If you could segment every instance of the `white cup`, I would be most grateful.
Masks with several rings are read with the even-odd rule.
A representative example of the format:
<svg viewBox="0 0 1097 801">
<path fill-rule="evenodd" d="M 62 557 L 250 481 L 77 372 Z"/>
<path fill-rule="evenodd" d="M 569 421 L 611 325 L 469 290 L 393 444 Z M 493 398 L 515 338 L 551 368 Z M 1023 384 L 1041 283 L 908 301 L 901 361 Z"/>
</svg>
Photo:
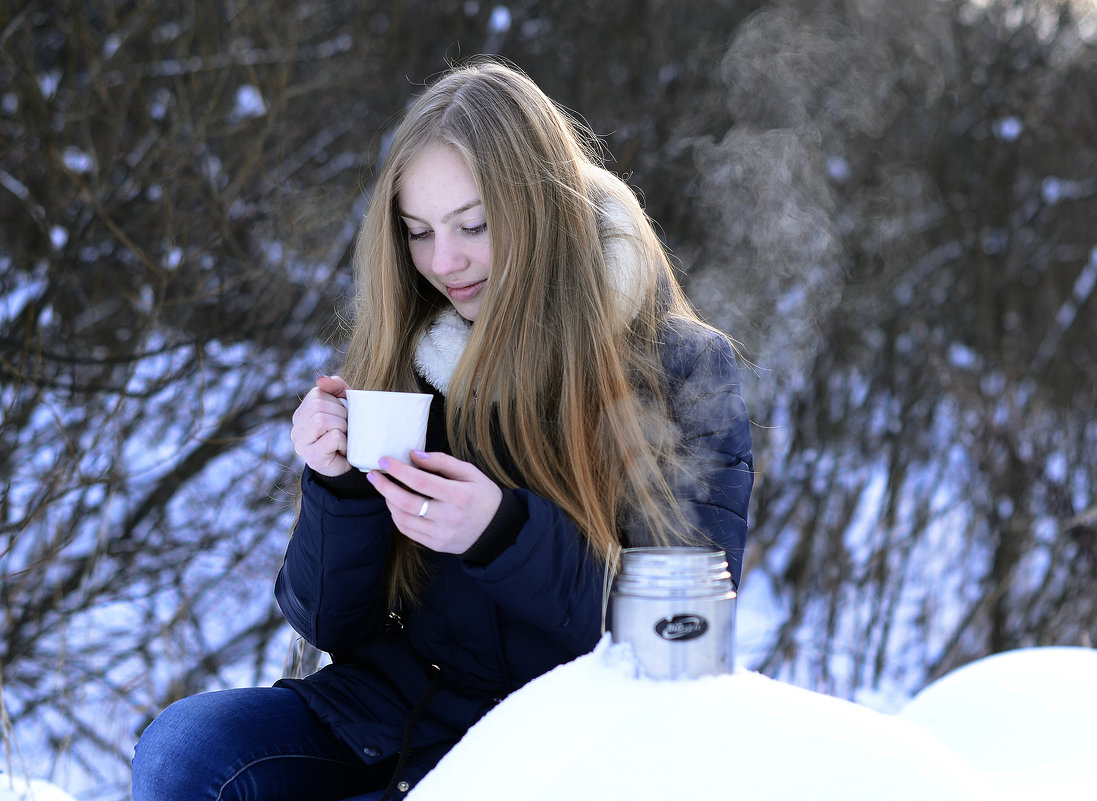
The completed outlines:
<svg viewBox="0 0 1097 801">
<path fill-rule="evenodd" d="M 387 455 L 408 462 L 412 450 L 421 450 L 425 447 L 428 416 L 432 394 L 362 390 L 347 390 L 344 404 L 348 410 L 348 460 L 351 465 L 363 471 L 379 469 L 379 460 Z"/>
</svg>

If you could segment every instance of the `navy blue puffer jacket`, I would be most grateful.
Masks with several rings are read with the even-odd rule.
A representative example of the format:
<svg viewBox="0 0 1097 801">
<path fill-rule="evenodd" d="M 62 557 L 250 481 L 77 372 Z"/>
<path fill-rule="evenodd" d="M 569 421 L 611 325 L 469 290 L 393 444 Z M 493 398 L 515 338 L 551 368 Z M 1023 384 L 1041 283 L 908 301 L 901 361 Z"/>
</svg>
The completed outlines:
<svg viewBox="0 0 1097 801">
<path fill-rule="evenodd" d="M 401 776 L 410 787 L 498 700 L 550 669 L 592 650 L 601 634 L 603 564 L 591 554 L 580 531 L 556 504 L 525 489 L 506 491 L 500 516 L 508 530 L 493 532 L 494 548 L 459 556 L 426 552 L 429 578 L 422 603 L 403 610 L 396 623 L 384 598 L 384 575 L 394 528 L 381 496 L 342 497 L 305 468 L 300 516 L 277 580 L 276 599 L 292 627 L 316 648 L 331 653 L 333 663 L 305 679 L 285 680 L 334 731 L 371 763 L 393 758 L 402 748 L 407 720 L 415 713 L 407 745 L 429 758 L 415 760 L 413 770 Z M 664 351 L 669 393 L 688 457 L 691 479 L 677 489 L 683 507 L 698 527 L 727 552 L 736 584 L 740 577 L 753 472 L 750 432 L 734 353 L 725 338 L 696 326 L 681 324 L 667 331 Z M 426 449 L 447 451 L 442 396 L 433 402 Z"/>
</svg>

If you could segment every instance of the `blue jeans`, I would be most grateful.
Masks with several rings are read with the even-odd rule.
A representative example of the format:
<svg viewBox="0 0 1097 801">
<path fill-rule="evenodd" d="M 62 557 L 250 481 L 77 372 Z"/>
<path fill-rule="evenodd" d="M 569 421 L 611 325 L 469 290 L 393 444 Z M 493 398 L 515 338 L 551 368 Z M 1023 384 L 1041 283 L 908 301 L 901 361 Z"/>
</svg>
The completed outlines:
<svg viewBox="0 0 1097 801">
<path fill-rule="evenodd" d="M 379 801 L 389 783 L 396 759 L 368 766 L 318 719 L 293 690 L 276 687 L 259 687 L 206 693 L 182 699 L 165 709 L 144 732 L 134 751 L 132 789 L 135 801 Z M 404 793 L 394 793 L 392 798 L 402 798 Z"/>
</svg>

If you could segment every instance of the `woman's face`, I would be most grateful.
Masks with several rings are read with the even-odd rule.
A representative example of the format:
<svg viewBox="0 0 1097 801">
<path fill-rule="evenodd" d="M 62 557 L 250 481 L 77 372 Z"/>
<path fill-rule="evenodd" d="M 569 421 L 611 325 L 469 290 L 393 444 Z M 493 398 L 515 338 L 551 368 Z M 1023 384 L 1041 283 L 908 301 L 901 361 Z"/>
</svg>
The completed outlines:
<svg viewBox="0 0 1097 801">
<path fill-rule="evenodd" d="M 470 321 L 476 321 L 490 272 L 491 254 L 483 202 L 471 172 L 456 150 L 443 144 L 432 144 L 410 162 L 398 190 L 397 199 L 399 213 L 406 227 L 410 253 L 416 270 L 450 301 L 460 315 Z"/>
</svg>

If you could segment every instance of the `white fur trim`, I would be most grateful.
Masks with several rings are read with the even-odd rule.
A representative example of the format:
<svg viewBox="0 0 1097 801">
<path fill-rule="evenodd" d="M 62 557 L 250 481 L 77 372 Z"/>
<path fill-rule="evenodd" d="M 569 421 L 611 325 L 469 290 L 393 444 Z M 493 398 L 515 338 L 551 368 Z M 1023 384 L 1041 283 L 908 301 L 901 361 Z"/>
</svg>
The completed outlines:
<svg viewBox="0 0 1097 801">
<path fill-rule="evenodd" d="M 460 316 L 452 307 L 440 313 L 417 344 L 414 361 L 417 372 L 443 394 L 447 394 L 452 375 L 463 353 L 471 335 L 471 324 Z"/>
<path fill-rule="evenodd" d="M 633 219 L 627 209 L 619 202 L 612 198 L 603 203 L 601 223 L 605 232 L 603 251 L 610 283 L 617 291 L 618 306 L 625 321 L 630 321 L 638 312 L 643 299 L 650 289 L 649 285 L 654 272 L 649 264 L 641 264 L 647 258 L 628 234 L 634 229 Z"/>
</svg>

